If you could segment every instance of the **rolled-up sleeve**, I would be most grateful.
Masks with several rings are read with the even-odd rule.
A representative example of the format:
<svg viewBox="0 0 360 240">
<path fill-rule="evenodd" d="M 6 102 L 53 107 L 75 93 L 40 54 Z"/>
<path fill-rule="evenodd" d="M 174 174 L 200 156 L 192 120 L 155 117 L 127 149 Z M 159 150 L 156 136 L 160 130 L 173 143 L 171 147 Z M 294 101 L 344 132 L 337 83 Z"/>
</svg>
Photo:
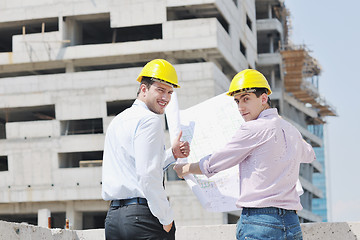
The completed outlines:
<svg viewBox="0 0 360 240">
<path fill-rule="evenodd" d="M 310 163 L 316 160 L 316 156 L 314 150 L 312 146 L 304 140 L 301 140 L 303 141 L 299 141 L 303 144 L 302 147 L 302 153 L 301 162 L 304 163 Z"/>
<path fill-rule="evenodd" d="M 151 213 L 158 218 L 161 224 L 166 225 L 170 224 L 173 220 L 173 213 L 170 207 L 163 185 L 163 167 L 165 155 L 164 142 L 164 135 L 162 131 L 162 127 L 160 118 L 156 116 L 153 116 L 140 123 L 136 133 L 134 142 L 136 170 L 138 181 L 148 202 Z"/>
<path fill-rule="evenodd" d="M 211 157 L 207 158 L 206 157 L 200 160 L 199 165 L 200 169 L 205 176 L 210 177 L 219 172 L 234 166 L 245 160 L 247 156 L 251 153 L 251 151 L 261 143 L 256 137 L 254 137 L 250 129 L 244 126 L 242 126 L 236 133 L 232 139 L 223 148 L 211 155 Z"/>
</svg>

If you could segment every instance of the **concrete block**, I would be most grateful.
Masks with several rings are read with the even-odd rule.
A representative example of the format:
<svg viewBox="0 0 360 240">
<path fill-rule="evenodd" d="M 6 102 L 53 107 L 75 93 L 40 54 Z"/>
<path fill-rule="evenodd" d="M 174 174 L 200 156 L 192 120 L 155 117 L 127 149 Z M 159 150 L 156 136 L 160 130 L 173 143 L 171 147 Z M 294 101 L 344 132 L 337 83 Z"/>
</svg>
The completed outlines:
<svg viewBox="0 0 360 240">
<path fill-rule="evenodd" d="M 178 227 L 176 233 L 176 239 L 180 240 L 197 239 L 208 239 L 225 240 L 236 239 L 236 225 L 232 224 L 230 225 L 214 225 L 208 226 L 210 225 L 200 226 L 186 226 L 181 227 L 181 226 Z"/>
<path fill-rule="evenodd" d="M 68 240 L 72 239 L 95 240 L 105 239 L 104 229 L 78 230 L 50 229 L 40 227 L 27 224 L 11 223 L 3 221 L 0 221 L 0 239 L 32 239 L 55 240 Z M 304 240 L 324 240 L 322 239 L 333 240 L 343 239 L 352 240 L 359 239 L 360 233 L 360 222 L 348 223 L 335 223 L 317 223 L 301 224 Z M 176 235 L 176 240 L 200 239 L 214 239 L 221 240 L 236 239 L 236 224 L 228 224 L 226 225 L 212 225 L 190 226 L 177 226 Z"/>
<path fill-rule="evenodd" d="M 196 37 L 208 36 L 216 34 L 217 28 L 216 30 L 216 26 L 217 18 L 207 18 L 205 19 L 192 19 L 188 20 L 170 21 L 163 24 L 163 39 L 176 39 Z"/>
<path fill-rule="evenodd" d="M 256 28 L 258 32 L 263 31 L 267 31 L 272 30 L 277 32 L 281 34 L 283 34 L 283 29 L 281 23 L 278 19 L 274 18 L 272 19 L 264 19 L 256 20 Z"/>
<path fill-rule="evenodd" d="M 185 1 L 181 0 L 168 0 L 167 2 L 167 6 L 170 7 L 175 7 L 191 5 L 208 4 L 213 4 L 217 1 L 215 0 L 189 0 Z"/>
<path fill-rule="evenodd" d="M 4 52 L 0 53 L 0 63 L 3 64 L 12 64 L 13 62 L 13 53 L 11 52 Z M 1 92 L 4 90 L 0 89 L 0 93 Z"/>
<path fill-rule="evenodd" d="M 110 10 L 110 19 L 111 27 L 114 28 L 134 26 L 141 25 L 160 24 L 166 21 L 166 0 L 149 0 L 145 1 L 133 0 L 117 0 L 112 2 Z"/>
<path fill-rule="evenodd" d="M 108 127 L 111 122 L 115 117 L 116 116 L 110 116 L 112 117 L 107 117 L 103 118 L 103 125 L 104 133 L 106 133 Z"/>
<path fill-rule="evenodd" d="M 53 177 L 54 185 L 70 190 L 73 188 L 78 188 L 79 190 L 86 187 L 100 187 L 101 177 L 101 173 L 102 167 L 89 167 L 87 168 L 66 168 L 55 170 L 53 173 Z M 86 196 L 76 195 L 73 196 L 64 194 L 60 199 L 84 199 Z M 89 181 L 89 176 L 91 176 L 92 181 Z M 100 194 L 96 196 L 100 199 Z M 88 195 L 90 194 L 85 194 Z"/>
<path fill-rule="evenodd" d="M 136 94 L 138 90 L 139 86 L 140 85 L 136 82 L 137 83 L 132 84 L 132 86 L 120 87 L 106 87 L 105 90 L 105 95 L 104 97 L 106 102 L 116 101 L 117 100 L 121 100 L 136 99 L 137 95 Z"/>
<path fill-rule="evenodd" d="M 65 152 L 71 152 L 92 151 L 102 151 L 104 146 L 104 141 L 105 135 L 103 134 L 94 134 L 89 137 L 91 135 L 75 135 L 61 136 L 58 140 L 57 138 L 56 147 L 58 148 L 54 149 L 54 150 L 60 153 Z"/>
<path fill-rule="evenodd" d="M 59 52 L 62 46 L 62 36 L 60 32 L 47 32 L 43 33 L 39 33 L 20 35 L 13 35 L 13 61 L 16 62 L 39 61 L 48 61 L 55 60 L 59 54 Z"/>
<path fill-rule="evenodd" d="M 42 121 L 17 122 L 10 122 L 6 123 L 6 135 L 7 139 L 27 139 L 32 138 L 45 137 L 47 138 L 60 136 L 60 122 L 55 120 L 44 120 Z"/>
<path fill-rule="evenodd" d="M 105 240 L 105 236 L 104 229 L 92 229 L 90 230 L 76 230 L 76 237 L 77 235 L 78 239 L 89 240 L 93 239 L 100 240 Z"/>
<path fill-rule="evenodd" d="M 53 100 L 51 95 L 49 92 L 45 93 L 41 92 L 35 92 L 33 93 L 19 95 L 15 94 L 9 95 L 0 95 L 0 108 L 24 107 L 37 106 L 47 105 L 51 105 L 53 104 Z"/>
<path fill-rule="evenodd" d="M 8 184 L 12 187 L 7 191 L 11 192 L 14 191 L 20 193 L 17 188 L 12 188 L 16 186 L 21 186 L 23 192 L 26 196 L 26 198 L 31 200 L 31 192 L 34 186 L 39 185 L 46 185 L 50 186 L 52 180 L 51 179 L 52 160 L 54 156 L 51 149 L 47 145 L 49 144 L 43 144 L 39 143 L 38 145 L 30 143 L 26 144 L 22 144 L 26 151 L 19 152 L 14 149 L 13 152 L 9 153 L 9 167 L 11 172 L 16 172 L 16 174 L 12 174 L 10 179 L 8 179 Z M 20 196 L 19 198 L 16 200 L 20 200 Z"/>
<path fill-rule="evenodd" d="M 96 91 L 89 91 L 87 94 L 83 91 L 78 93 L 78 95 L 71 95 L 63 96 L 59 97 L 55 105 L 56 117 L 59 120 L 66 120 L 85 119 L 100 118 L 106 115 L 106 104 L 100 93 L 96 93 Z"/>
<path fill-rule="evenodd" d="M 331 222 L 329 223 L 309 223 L 301 224 L 302 229 L 304 237 L 304 240 L 321 240 L 325 239 L 330 240 L 336 240 L 340 239 L 353 240 L 359 239 L 360 235 L 360 222 L 347 223 L 349 222 Z"/>
<path fill-rule="evenodd" d="M 11 223 L 3 221 L 0 221 L 0 239 L 24 240 L 38 239 L 47 240 L 58 240 L 77 239 L 76 232 L 72 231 L 66 231 L 62 229 L 49 229 L 31 225 L 24 223 Z"/>
<path fill-rule="evenodd" d="M 39 209 L 38 212 L 38 226 L 45 228 L 49 227 L 48 226 L 48 218 L 51 217 L 51 211 L 48 209 Z"/>
</svg>

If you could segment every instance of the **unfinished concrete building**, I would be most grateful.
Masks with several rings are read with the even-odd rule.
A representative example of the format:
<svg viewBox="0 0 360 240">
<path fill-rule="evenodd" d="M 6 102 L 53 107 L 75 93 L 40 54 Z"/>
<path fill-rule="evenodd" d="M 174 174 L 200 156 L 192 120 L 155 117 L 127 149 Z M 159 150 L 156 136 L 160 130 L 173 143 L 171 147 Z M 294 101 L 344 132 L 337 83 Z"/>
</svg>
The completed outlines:
<svg viewBox="0 0 360 240">
<path fill-rule="evenodd" d="M 322 140 L 306 129 L 308 125 L 324 124 L 323 117 L 335 113 L 318 100 L 317 95 L 296 95 L 299 90 L 307 93 L 312 86 L 303 84 L 305 76 L 301 67 L 294 69 L 291 64 L 293 49 L 286 48 L 285 20 L 277 15 L 283 6 L 281 1 L 229 0 L 135 0 L 79 0 L 25 1 L 3 0 L 0 4 L 0 180 L 0 219 L 4 220 L 36 224 L 51 215 L 52 227 L 64 227 L 66 218 L 70 220 L 70 227 L 74 229 L 100 228 L 104 226 L 104 220 L 109 203 L 101 199 L 101 167 L 104 136 L 108 125 L 115 115 L 131 105 L 136 96 L 138 85 L 136 78 L 145 63 L 155 58 L 163 58 L 173 63 L 177 71 L 182 88 L 177 91 L 181 110 L 187 108 L 226 91 L 233 75 L 246 68 L 255 68 L 266 73 L 274 92 L 272 98 L 281 114 L 297 126 L 306 139 L 315 146 L 322 144 Z M 204 211 L 184 181 L 178 181 L 172 172 L 168 172 L 166 187 L 174 212 L 177 225 L 219 224 L 236 222 L 240 212 L 224 213 L 211 213 Z M 305 209 L 299 213 L 303 221 L 318 221 L 309 208 L 312 197 L 321 197 L 321 193 L 311 183 L 312 171 L 321 171 L 317 162 L 303 166 L 301 180 L 306 191 L 301 200 Z"/>
<path fill-rule="evenodd" d="M 281 0 L 256 0 L 257 49 L 258 53 L 257 69 L 263 73 L 270 82 L 273 92 L 271 98 L 274 105 L 278 108 L 280 115 L 298 128 L 305 140 L 309 142 L 314 147 L 318 147 L 323 146 L 322 131 L 322 125 L 326 123 L 324 119 L 328 116 L 336 116 L 336 110 L 320 96 L 318 86 L 321 68 L 318 62 L 311 56 L 309 51 L 305 45 L 298 46 L 292 44 L 289 38 L 289 28 L 291 28 L 289 21 L 289 11 Z M 304 208 L 299 214 L 301 222 L 310 222 L 321 221 L 320 217 L 312 213 L 312 198 L 323 198 L 323 193 L 312 184 L 312 173 L 324 171 L 317 160 L 311 164 L 302 164 L 300 172 L 300 179 L 304 189 L 304 193 L 301 197 L 301 202 Z"/>
</svg>

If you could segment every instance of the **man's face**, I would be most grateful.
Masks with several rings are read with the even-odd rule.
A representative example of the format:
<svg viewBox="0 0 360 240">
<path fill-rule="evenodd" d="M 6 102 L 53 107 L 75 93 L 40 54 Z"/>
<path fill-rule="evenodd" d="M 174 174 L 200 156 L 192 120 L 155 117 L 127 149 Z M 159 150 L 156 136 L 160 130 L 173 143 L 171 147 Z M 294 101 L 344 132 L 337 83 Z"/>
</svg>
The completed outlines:
<svg viewBox="0 0 360 240">
<path fill-rule="evenodd" d="M 141 94 L 143 94 L 143 100 L 149 109 L 153 112 L 157 114 L 163 114 L 165 110 L 166 105 L 167 106 L 171 99 L 171 95 L 173 92 L 173 87 L 170 86 L 166 84 L 157 82 L 154 82 L 150 87 L 148 90 L 144 84 L 141 87 Z"/>
<path fill-rule="evenodd" d="M 264 92 L 259 98 L 253 93 L 249 93 L 243 92 L 245 93 L 238 94 L 234 96 L 234 99 L 238 106 L 238 109 L 243 118 L 246 122 L 249 121 L 257 119 L 260 113 L 265 109 L 265 105 L 267 101 L 267 96 Z"/>
</svg>

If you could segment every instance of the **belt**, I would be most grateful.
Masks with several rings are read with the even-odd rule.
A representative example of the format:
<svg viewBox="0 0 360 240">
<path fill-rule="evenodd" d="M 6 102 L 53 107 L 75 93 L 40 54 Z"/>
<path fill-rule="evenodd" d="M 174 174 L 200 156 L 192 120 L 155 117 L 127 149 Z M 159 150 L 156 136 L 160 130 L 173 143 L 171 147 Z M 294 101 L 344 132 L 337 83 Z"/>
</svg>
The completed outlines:
<svg viewBox="0 0 360 240">
<path fill-rule="evenodd" d="M 131 205 L 144 205 L 148 206 L 147 201 L 145 198 L 136 197 L 136 198 L 125 199 L 119 200 L 112 200 L 111 203 L 111 207 L 121 207 Z"/>
<path fill-rule="evenodd" d="M 293 213 L 297 214 L 297 211 L 295 210 L 290 210 L 279 208 L 273 207 L 255 208 L 248 208 L 244 207 L 242 211 L 242 214 L 274 214 L 283 215 L 287 213 Z"/>
</svg>

